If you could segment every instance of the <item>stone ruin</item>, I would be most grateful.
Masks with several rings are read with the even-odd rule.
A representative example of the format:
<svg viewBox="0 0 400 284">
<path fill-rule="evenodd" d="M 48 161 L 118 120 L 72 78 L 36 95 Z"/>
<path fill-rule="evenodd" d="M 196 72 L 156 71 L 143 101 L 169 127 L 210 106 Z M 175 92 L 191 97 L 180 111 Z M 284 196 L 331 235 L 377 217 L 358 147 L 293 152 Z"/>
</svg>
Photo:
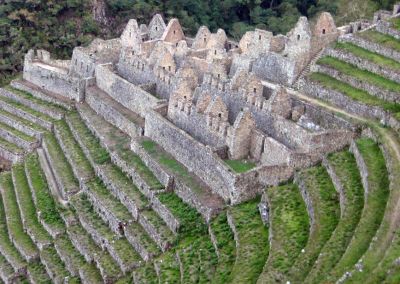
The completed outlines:
<svg viewBox="0 0 400 284">
<path fill-rule="evenodd" d="M 227 202 L 237 203 L 255 196 L 266 186 L 280 183 L 291 177 L 295 169 L 308 167 L 318 162 L 328 153 L 339 150 L 348 145 L 354 135 L 351 126 L 341 118 L 291 96 L 288 90 L 311 60 L 326 46 L 335 41 L 342 31 L 337 29 L 330 13 L 322 13 L 313 27 L 305 17 L 301 17 L 293 29 L 285 35 L 274 35 L 270 32 L 258 29 L 245 33 L 239 42 L 230 41 L 222 28 L 213 33 L 205 26 L 200 27 L 194 38 L 186 37 L 178 19 L 172 19 L 166 24 L 161 15 L 156 14 L 148 25 L 140 24 L 134 19 L 129 21 L 120 38 L 109 40 L 96 39 L 88 47 L 75 47 L 71 60 L 54 60 L 46 50 L 29 51 L 25 57 L 23 78 L 43 89 L 79 102 L 87 102 L 98 114 L 119 127 L 131 136 L 133 141 L 143 135 L 152 139 L 194 173 Z M 116 110 L 111 108 L 102 100 L 103 96 L 135 114 L 138 118 L 137 123 L 122 121 Z M 225 159 L 250 161 L 256 164 L 255 168 L 243 174 L 235 173 L 224 163 Z"/>
</svg>

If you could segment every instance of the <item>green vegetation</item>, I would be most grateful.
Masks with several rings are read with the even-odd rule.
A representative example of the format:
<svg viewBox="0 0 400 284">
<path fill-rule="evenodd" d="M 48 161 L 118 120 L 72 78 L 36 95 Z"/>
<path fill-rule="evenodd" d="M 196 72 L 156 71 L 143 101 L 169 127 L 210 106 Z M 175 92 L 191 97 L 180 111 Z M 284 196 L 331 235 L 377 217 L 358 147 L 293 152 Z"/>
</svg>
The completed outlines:
<svg viewBox="0 0 400 284">
<path fill-rule="evenodd" d="M 5 210 L 7 217 L 7 224 L 8 230 L 13 240 L 25 253 L 29 255 L 33 255 L 37 253 L 37 249 L 32 241 L 29 236 L 25 233 L 20 215 L 19 209 L 18 207 L 11 175 L 10 173 L 5 173 L 0 176 L 0 186 L 2 190 L 2 194 L 3 202 Z"/>
<path fill-rule="evenodd" d="M 27 269 L 30 276 L 33 279 L 34 283 L 40 283 L 47 284 L 51 284 L 52 282 L 48 275 L 44 266 L 43 265 L 43 264 L 37 262 L 33 262 L 29 264 L 28 269 Z"/>
<path fill-rule="evenodd" d="M 69 276 L 69 274 L 60 258 L 57 253 L 57 252 L 53 246 L 51 246 L 44 249 L 40 252 L 40 257 L 42 262 L 46 263 L 48 268 L 55 276 L 55 278 L 61 280 L 61 282 L 64 278 Z"/>
<path fill-rule="evenodd" d="M 148 263 L 140 267 L 133 272 L 134 278 L 138 280 L 139 283 L 157 284 L 159 283 L 158 279 L 153 263 Z"/>
<path fill-rule="evenodd" d="M 73 126 L 74 130 L 76 131 L 90 153 L 90 155 L 95 163 L 99 164 L 103 164 L 110 161 L 110 157 L 106 149 L 101 146 L 99 141 L 90 131 L 86 126 L 82 120 L 77 112 L 74 112 L 69 114 L 67 118 Z"/>
<path fill-rule="evenodd" d="M 50 133 L 46 133 L 44 136 L 44 142 L 48 150 L 49 158 L 50 158 L 53 169 L 58 174 L 62 184 L 65 192 L 75 192 L 79 185 L 72 171 L 72 169 L 65 156 L 55 137 Z"/>
<path fill-rule="evenodd" d="M 214 277 L 211 282 L 216 284 L 229 283 L 231 282 L 231 274 L 233 266 L 235 262 L 236 254 L 236 246 L 233 233 L 228 223 L 227 218 L 226 212 L 221 212 L 216 218 L 212 220 L 210 226 L 213 233 L 215 237 L 219 254 L 218 264 L 215 271 Z"/>
<path fill-rule="evenodd" d="M 25 162 L 26 171 L 31 182 L 32 187 L 32 191 L 35 198 L 35 204 L 38 212 L 40 212 L 40 217 L 47 225 L 55 228 L 59 230 L 63 230 L 65 226 L 63 221 L 57 209 L 57 205 L 48 187 L 47 181 L 45 176 L 40 166 L 37 154 L 33 153 L 28 156 Z"/>
<path fill-rule="evenodd" d="M 23 132 L 16 129 L 4 123 L 0 122 L 0 129 L 1 129 L 8 132 L 14 136 L 15 136 L 19 138 L 28 142 L 35 142 L 36 140 L 36 138 L 32 136 L 28 135 Z"/>
<path fill-rule="evenodd" d="M 61 120 L 56 123 L 56 131 L 59 135 L 59 138 L 64 146 L 66 151 L 69 155 L 72 163 L 78 171 L 80 176 L 87 178 L 88 177 L 94 176 L 93 170 L 89 162 L 86 158 L 82 150 L 79 145 L 74 138 L 72 133 L 67 124 L 64 120 Z"/>
<path fill-rule="evenodd" d="M 268 228 L 263 225 L 258 209 L 259 198 L 236 206 L 229 209 L 228 212 L 232 218 L 237 233 L 236 240 L 239 244 L 236 253 L 236 260 L 232 270 L 231 283 L 251 283 L 255 282 L 262 271 L 266 261 L 269 251 Z"/>
<path fill-rule="evenodd" d="M 268 283 L 281 282 L 284 278 L 306 244 L 308 239 L 309 231 L 309 219 L 305 205 L 297 186 L 293 184 L 289 184 L 278 187 L 274 187 L 267 189 L 267 193 L 270 207 L 270 212 L 271 224 L 270 231 L 272 235 L 271 245 L 268 259 L 264 267 L 264 270 L 258 279 L 263 283 Z"/>
<path fill-rule="evenodd" d="M 353 266 L 360 258 L 368 248 L 371 241 L 379 227 L 383 218 L 389 193 L 389 180 L 384 157 L 378 145 L 371 139 L 363 138 L 356 141 L 357 146 L 366 164 L 368 172 L 368 196 L 365 202 L 364 208 L 357 228 L 354 233 L 354 236 L 341 260 L 331 272 L 330 274 L 334 279 L 338 279 L 348 268 Z"/>
<path fill-rule="evenodd" d="M 156 262 L 160 269 L 159 279 L 159 283 L 179 283 L 181 278 L 180 273 L 180 269 L 179 264 L 176 259 L 175 255 L 173 251 L 169 251 L 161 256 L 160 258 L 156 260 Z"/>
<path fill-rule="evenodd" d="M 335 189 L 330 177 L 325 168 L 321 166 L 318 166 L 302 171 L 299 176 L 300 182 L 303 182 L 306 189 L 313 208 L 313 217 L 314 221 L 312 225 L 310 235 L 307 244 L 304 249 L 304 253 L 299 256 L 294 263 L 288 274 L 288 278 L 295 283 L 301 283 L 304 279 L 312 267 L 320 252 L 324 245 L 328 241 L 336 227 L 340 218 L 340 210 L 338 194 Z"/>
<path fill-rule="evenodd" d="M 11 113 L 0 109 L 0 115 L 7 117 L 21 124 L 39 132 L 45 132 L 45 129 L 38 125 L 37 124 L 25 119 Z"/>
<path fill-rule="evenodd" d="M 245 160 L 224 160 L 225 163 L 229 165 L 229 167 L 235 171 L 237 173 L 243 173 L 248 171 L 254 168 L 256 165 L 255 163 Z"/>
<path fill-rule="evenodd" d="M 25 151 L 23 149 L 19 147 L 12 143 L 11 143 L 4 139 L 0 137 L 0 147 L 4 148 L 4 149 L 8 150 L 13 153 L 21 154 Z"/>
<path fill-rule="evenodd" d="M 364 70 L 359 69 L 355 66 L 342 61 L 332 57 L 327 56 L 318 60 L 318 64 L 330 67 L 335 69 L 346 75 L 351 76 L 359 80 L 370 84 L 375 85 L 380 88 L 388 90 L 394 92 L 400 93 L 400 85 L 396 82 L 371 72 Z"/>
<path fill-rule="evenodd" d="M 396 18 L 394 18 L 390 20 L 390 21 L 395 29 L 400 30 L 400 18 L 398 17 Z"/>
<path fill-rule="evenodd" d="M 387 67 L 391 68 L 395 70 L 400 70 L 400 63 L 392 59 L 370 51 L 350 43 L 337 42 L 335 45 L 335 49 L 338 49 L 346 51 L 351 53 L 358 57 L 372 62 L 383 67 Z"/>
<path fill-rule="evenodd" d="M 396 116 L 400 111 L 400 104 L 388 102 L 371 95 L 364 91 L 353 87 L 336 79 L 324 74 L 320 73 L 312 73 L 310 76 L 311 80 L 315 81 L 327 88 L 340 92 L 345 95 L 352 99 L 368 105 L 373 106 L 380 107 L 385 110 L 394 113 Z"/>
<path fill-rule="evenodd" d="M 25 230 L 29 230 L 30 234 L 36 242 L 45 243 L 51 243 L 51 237 L 38 221 L 35 205 L 32 199 L 31 189 L 30 188 L 25 173 L 25 167 L 21 164 L 17 164 L 13 166 L 12 171 L 13 178 L 15 183 L 14 186 L 16 197 L 16 201 L 18 201 L 20 212 L 24 220 L 24 226 Z"/>
<path fill-rule="evenodd" d="M 140 143 L 147 152 L 161 164 L 166 169 L 176 175 L 189 186 L 192 190 L 197 191 L 202 191 L 201 186 L 198 182 L 193 175 L 190 174 L 186 167 L 185 167 L 175 159 L 168 153 L 161 148 L 156 142 L 149 140 L 145 140 Z"/>
<path fill-rule="evenodd" d="M 370 41 L 380 44 L 385 47 L 392 49 L 399 52 L 400 50 L 400 40 L 397 39 L 389 35 L 377 32 L 373 30 L 369 30 L 364 32 L 356 34 L 363 38 Z"/>
<path fill-rule="evenodd" d="M 341 218 L 331 237 L 321 251 L 319 256 L 310 273 L 305 280 L 306 283 L 319 283 L 323 282 L 327 275 L 340 259 L 345 252 L 348 245 L 349 244 L 360 219 L 364 204 L 364 192 L 359 171 L 354 157 L 351 153 L 347 151 L 342 152 L 329 155 L 328 159 L 332 167 L 342 184 L 343 188 L 343 205 Z"/>
</svg>

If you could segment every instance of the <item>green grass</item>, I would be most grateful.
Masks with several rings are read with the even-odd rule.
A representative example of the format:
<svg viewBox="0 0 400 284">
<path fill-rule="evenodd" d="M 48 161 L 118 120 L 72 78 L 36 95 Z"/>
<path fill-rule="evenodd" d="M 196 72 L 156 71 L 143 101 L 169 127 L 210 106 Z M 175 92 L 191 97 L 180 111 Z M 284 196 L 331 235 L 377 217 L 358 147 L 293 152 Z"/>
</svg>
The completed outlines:
<svg viewBox="0 0 400 284">
<path fill-rule="evenodd" d="M 90 131 L 86 126 L 82 120 L 77 112 L 73 112 L 68 115 L 69 120 L 73 126 L 74 130 L 77 132 L 83 143 L 89 151 L 91 156 L 93 160 L 96 164 L 103 164 L 110 161 L 110 157 L 106 149 L 101 146 L 99 141 Z"/>
<path fill-rule="evenodd" d="M 39 132 L 45 132 L 46 130 L 42 127 L 35 123 L 31 122 L 31 121 L 20 117 L 4 110 L 0 109 L 0 115 L 1 115 L 5 116 L 30 128 Z"/>
<path fill-rule="evenodd" d="M 48 187 L 47 181 L 45 176 L 40 166 L 37 154 L 34 153 L 29 155 L 28 154 L 25 164 L 32 186 L 32 190 L 34 193 L 36 200 L 36 207 L 40 214 L 40 218 L 47 224 L 52 227 L 62 230 L 66 227 L 58 211 L 56 203 Z"/>
<path fill-rule="evenodd" d="M 354 236 L 341 260 L 330 274 L 330 280 L 338 279 L 348 268 L 353 266 L 367 250 L 371 241 L 379 227 L 383 218 L 389 193 L 389 179 L 384 157 L 378 145 L 371 139 L 362 138 L 356 141 L 357 146 L 366 164 L 369 175 L 368 176 L 368 183 L 369 189 L 368 196 L 365 202 L 365 206 L 358 225 L 354 233 Z"/>
<path fill-rule="evenodd" d="M 400 41 L 393 37 L 373 30 L 369 30 L 361 33 L 358 33 L 357 35 L 367 40 L 383 45 L 383 46 L 394 50 L 398 52 L 400 52 Z"/>
<path fill-rule="evenodd" d="M 64 278 L 70 276 L 68 271 L 66 269 L 57 252 L 53 246 L 51 246 L 44 249 L 40 252 L 40 257 L 42 262 L 45 262 L 48 266 L 49 270 L 54 274 L 55 278 L 60 280 L 64 280 Z"/>
<path fill-rule="evenodd" d="M 36 138 L 27 134 L 12 127 L 8 125 L 1 122 L 0 123 L 0 128 L 10 133 L 15 136 L 19 137 L 19 138 L 28 142 L 35 142 L 36 140 Z"/>
<path fill-rule="evenodd" d="M 45 101 L 34 96 L 28 92 L 21 90 L 15 88 L 10 85 L 8 85 L 3 88 L 25 99 L 27 99 L 31 101 L 36 104 L 40 105 L 52 110 L 59 112 L 65 112 L 65 110 L 63 107 L 53 103 Z"/>
<path fill-rule="evenodd" d="M 202 191 L 201 185 L 197 181 L 189 172 L 184 166 L 175 159 L 168 153 L 163 150 L 156 142 L 149 140 L 145 140 L 140 143 L 147 152 L 161 164 L 165 168 L 171 172 L 176 175 L 187 185 L 194 191 Z"/>
<path fill-rule="evenodd" d="M 349 98 L 367 105 L 378 107 L 382 108 L 382 109 L 392 113 L 396 114 L 400 112 L 400 104 L 393 103 L 387 102 L 369 94 L 363 90 L 357 89 L 349 85 L 327 75 L 320 73 L 312 73 L 310 76 L 311 80 L 315 81 L 325 87 L 339 92 L 349 97 Z"/>
<path fill-rule="evenodd" d="M 272 237 L 268 260 L 267 261 L 262 274 L 260 275 L 259 280 L 262 283 L 273 283 L 283 281 L 295 261 L 306 244 L 308 239 L 309 231 L 309 219 L 305 204 L 296 185 L 292 184 L 282 186 L 269 188 L 267 193 L 270 204 L 270 212 Z"/>
<path fill-rule="evenodd" d="M 256 167 L 256 163 L 245 160 L 224 160 L 225 163 L 229 165 L 229 167 L 237 173 L 243 173 L 248 171 Z"/>
<path fill-rule="evenodd" d="M 218 284 L 231 283 L 231 274 L 233 266 L 235 262 L 236 254 L 236 246 L 233 233 L 228 223 L 227 219 L 226 212 L 222 212 L 217 217 L 212 220 L 210 225 L 216 239 L 219 256 L 218 262 L 214 276 L 211 283 Z"/>
<path fill-rule="evenodd" d="M 362 48 L 353 44 L 349 43 L 336 42 L 335 49 L 338 49 L 343 50 L 349 52 L 358 57 L 365 60 L 371 61 L 371 62 L 383 67 L 387 67 L 391 68 L 395 70 L 400 70 L 400 63 L 390 58 L 385 57 L 381 55 Z"/>
<path fill-rule="evenodd" d="M 338 59 L 328 56 L 318 59 L 318 64 L 330 67 L 335 69 L 349 76 L 351 76 L 359 80 L 370 84 L 375 85 L 380 88 L 385 89 L 389 91 L 400 93 L 400 85 L 396 82 L 368 71 L 363 70 L 359 69 L 355 66 L 347 63 Z"/>
<path fill-rule="evenodd" d="M 155 261 L 157 261 L 160 268 L 159 283 L 180 283 L 180 268 L 178 263 L 176 259 L 175 258 L 175 254 L 171 251 L 169 251 L 161 256 L 160 258 Z"/>
<path fill-rule="evenodd" d="M 326 243 L 312 269 L 306 279 L 305 283 L 322 283 L 328 274 L 341 258 L 345 252 L 347 247 L 350 242 L 361 216 L 364 204 L 364 192 L 359 171 L 354 157 L 351 153 L 347 151 L 336 153 L 328 156 L 328 160 L 343 186 L 345 207 L 343 209 L 341 217 L 337 226 L 331 237 Z"/>
<path fill-rule="evenodd" d="M 239 245 L 236 252 L 236 260 L 232 270 L 231 283 L 255 283 L 263 269 L 268 255 L 269 249 L 268 228 L 263 223 L 260 216 L 258 208 L 259 199 L 255 199 L 230 208 L 229 213 L 232 217 L 236 228 L 238 241 Z"/>
<path fill-rule="evenodd" d="M 0 137 L 0 146 L 8 150 L 13 153 L 20 154 L 24 153 L 24 150 L 16 145 L 12 143 L 11 143 L 4 139 Z"/>
<path fill-rule="evenodd" d="M 32 198 L 31 190 L 29 186 L 27 178 L 25 174 L 25 167 L 21 164 L 15 164 L 12 169 L 12 173 L 14 177 L 15 183 L 14 185 L 15 193 L 20 205 L 21 216 L 24 216 L 25 222 L 24 227 L 29 230 L 34 237 L 35 241 L 45 243 L 51 242 L 51 237 L 38 221 L 36 209 L 35 205 Z"/>
<path fill-rule="evenodd" d="M 395 29 L 400 30 L 400 18 L 398 17 L 396 18 L 394 18 L 390 20 L 390 21 Z"/>
<path fill-rule="evenodd" d="M 86 177 L 93 177 L 94 173 L 93 169 L 76 140 L 74 138 L 72 133 L 67 124 L 64 120 L 56 122 L 56 128 L 65 147 L 68 152 L 73 163 L 81 176 Z"/>
<path fill-rule="evenodd" d="M 8 232 L 6 220 L 6 216 L 3 203 L 2 198 L 0 198 L 0 243 L 1 251 L 5 253 L 8 257 L 12 263 L 20 267 L 24 267 L 25 263 L 22 257 L 11 242 L 8 235 Z M 0 180 L 4 177 L 0 176 Z"/>
<path fill-rule="evenodd" d="M 133 276 L 134 274 L 134 279 L 137 279 L 138 283 L 157 284 L 159 284 L 158 278 L 155 270 L 154 267 L 153 263 L 148 263 L 144 265 L 135 270 L 134 269 Z"/>
<path fill-rule="evenodd" d="M 72 169 L 55 137 L 50 133 L 46 133 L 44 137 L 45 142 L 49 153 L 50 158 L 52 162 L 51 164 L 53 168 L 59 176 L 60 180 L 63 185 L 66 192 L 72 192 L 79 188 L 79 185 L 72 171 Z"/>
<path fill-rule="evenodd" d="M 312 267 L 320 252 L 324 245 L 328 241 L 336 227 L 340 218 L 340 209 L 338 193 L 336 191 L 328 173 L 325 168 L 321 166 L 317 166 L 301 172 L 300 174 L 300 178 L 307 190 L 307 192 L 312 204 L 314 216 L 314 221 L 307 244 L 304 249 L 305 252 L 298 257 L 288 274 L 288 277 L 292 283 L 301 283 L 304 279 Z"/>
<path fill-rule="evenodd" d="M 52 282 L 47 273 L 44 266 L 41 263 L 35 262 L 29 264 L 28 269 L 30 277 L 33 279 L 34 283 L 49 284 L 53 283 Z"/>
</svg>

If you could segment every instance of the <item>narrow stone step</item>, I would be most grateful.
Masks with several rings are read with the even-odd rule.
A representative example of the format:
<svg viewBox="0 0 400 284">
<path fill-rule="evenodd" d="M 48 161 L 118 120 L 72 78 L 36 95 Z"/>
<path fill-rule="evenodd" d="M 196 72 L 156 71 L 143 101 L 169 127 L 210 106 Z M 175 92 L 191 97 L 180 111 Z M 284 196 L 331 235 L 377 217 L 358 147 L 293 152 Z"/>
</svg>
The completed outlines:
<svg viewBox="0 0 400 284">
<path fill-rule="evenodd" d="M 14 186 L 17 205 L 18 205 L 21 217 L 22 223 L 27 234 L 28 234 L 39 250 L 42 250 L 48 247 L 52 244 L 52 239 L 45 229 L 42 227 L 37 218 L 35 205 L 34 205 L 28 181 L 25 174 L 25 170 L 23 164 L 18 164 L 13 166 L 12 171 L 12 178 Z"/>
<path fill-rule="evenodd" d="M 26 261 L 31 262 L 39 259 L 39 254 L 38 250 L 28 235 L 24 231 L 17 203 L 12 180 L 11 173 L 3 173 L 0 177 L 0 190 L 2 197 L 5 211 L 7 218 L 6 217 L 8 231 L 10 239 L 19 252 L 24 258 Z"/>
<path fill-rule="evenodd" d="M 124 237 L 119 237 L 111 231 L 107 225 L 103 221 L 96 213 L 91 205 L 85 196 L 81 195 L 73 198 L 72 203 L 77 212 L 78 217 L 82 225 L 91 236 L 98 246 L 108 250 L 110 254 L 120 266 L 121 270 L 125 273 L 140 266 L 142 260 L 139 255 Z"/>
<path fill-rule="evenodd" d="M 153 240 L 154 240 L 162 251 L 164 252 L 170 248 L 174 241 L 175 237 L 172 232 L 165 223 L 159 215 L 152 210 L 144 210 L 140 213 L 138 221 L 139 223 Z"/>
<path fill-rule="evenodd" d="M 23 105 L 37 112 L 39 112 L 54 119 L 62 119 L 64 115 L 64 110 L 57 106 L 55 106 L 50 103 L 41 100 L 36 98 L 24 91 L 17 90 L 9 86 L 4 87 L 6 88 L 0 88 L 0 96 L 5 97 L 14 101 L 19 104 Z"/>
<path fill-rule="evenodd" d="M 26 135 L 33 136 L 40 140 L 42 136 L 45 131 L 45 129 L 36 124 L 15 115 L 9 112 L 2 110 L 0 110 L 0 122 L 16 129 L 26 134 Z"/>
<path fill-rule="evenodd" d="M 61 260 L 54 247 L 55 246 L 52 246 L 45 249 L 40 252 L 40 257 L 41 261 L 45 267 L 47 273 L 54 283 L 59 283 L 61 284 L 70 276 L 68 272 L 65 268 L 64 264 Z"/>
<path fill-rule="evenodd" d="M 39 146 L 40 142 L 37 138 L 26 134 L 6 124 L 0 122 L 0 137 L 9 142 L 16 145 L 17 146 L 26 150 L 27 151 L 31 151 Z"/>
<path fill-rule="evenodd" d="M 49 165 L 51 165 L 50 169 L 53 174 L 59 190 L 63 199 L 67 200 L 69 196 L 76 194 L 79 190 L 79 184 L 75 177 L 70 164 L 68 162 L 60 146 L 57 142 L 56 138 L 51 134 L 46 134 L 43 140 L 42 145 L 44 153 Z"/>
<path fill-rule="evenodd" d="M 48 179 L 40 164 L 37 152 L 29 155 L 25 161 L 25 172 L 31 192 L 33 201 L 35 205 L 38 218 L 45 230 L 54 238 L 56 238 L 65 232 L 65 226 L 63 221 L 57 210 L 56 203 L 54 199 L 59 200 L 60 196 L 58 195 L 52 196 L 52 192 L 49 188 L 49 183 L 54 183 L 53 186 L 56 186 L 53 175 L 50 177 L 50 182 L 47 181 Z"/>
<path fill-rule="evenodd" d="M 48 130 L 52 130 L 53 126 L 53 121 L 50 117 L 27 107 L 9 99 L 5 97 L 0 97 L 0 109 L 6 111 L 24 119 L 30 121 L 34 124 L 36 124 Z"/>
<path fill-rule="evenodd" d="M 58 105 L 66 109 L 70 110 L 74 109 L 74 102 L 68 99 L 67 99 L 63 96 L 58 95 L 42 89 L 39 87 L 23 79 L 19 79 L 17 80 L 13 80 L 10 84 L 13 88 L 30 93 L 33 96 L 44 101 L 46 101 L 50 103 Z"/>
<path fill-rule="evenodd" d="M 22 162 L 25 155 L 25 151 L 21 148 L 12 143 L 11 143 L 4 139 L 0 137 L 0 155 L 1 157 L 14 163 Z"/>
</svg>

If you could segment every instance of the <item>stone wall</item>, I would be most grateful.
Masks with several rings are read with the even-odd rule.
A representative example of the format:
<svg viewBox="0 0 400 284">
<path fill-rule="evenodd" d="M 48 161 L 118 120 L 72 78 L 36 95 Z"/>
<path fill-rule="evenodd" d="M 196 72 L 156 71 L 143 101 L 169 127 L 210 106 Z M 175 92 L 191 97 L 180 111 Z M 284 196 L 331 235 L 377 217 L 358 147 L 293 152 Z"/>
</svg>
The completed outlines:
<svg viewBox="0 0 400 284">
<path fill-rule="evenodd" d="M 34 136 L 35 137 L 40 141 L 42 136 L 42 133 L 36 130 L 32 129 L 24 124 L 18 121 L 13 119 L 8 116 L 1 114 L 0 115 L 0 122 L 4 123 L 11 126 L 16 129 L 30 136 Z"/>
<path fill-rule="evenodd" d="M 353 141 L 350 146 L 350 152 L 352 152 L 355 158 L 361 177 L 364 190 L 364 200 L 367 200 L 369 191 L 369 187 L 368 176 L 369 176 L 368 169 L 365 162 L 363 157 L 358 148 L 355 142 Z"/>
<path fill-rule="evenodd" d="M 5 140 L 17 146 L 26 150 L 27 151 L 31 151 L 39 146 L 40 141 L 36 141 L 30 142 L 32 141 L 27 141 L 12 133 L 4 129 L 0 128 L 0 137 Z"/>
<path fill-rule="evenodd" d="M 330 163 L 328 159 L 324 158 L 322 164 L 324 166 L 328 173 L 333 184 L 335 189 L 339 195 L 339 199 L 341 212 L 341 216 L 343 216 L 344 211 L 346 207 L 346 198 L 343 186 L 341 181 L 337 175 L 334 169 Z"/>
<path fill-rule="evenodd" d="M 25 155 L 23 154 L 25 153 L 15 153 L 6 148 L 5 148 L 0 145 L 0 156 L 5 159 L 12 162 L 13 164 L 15 163 L 19 163 L 23 161 Z"/>
<path fill-rule="evenodd" d="M 297 184 L 298 188 L 306 206 L 310 222 L 310 227 L 312 231 L 314 228 L 314 223 L 315 218 L 313 201 L 311 197 L 310 196 L 309 190 L 306 185 L 301 175 L 302 174 L 296 173 L 294 176 L 294 183 Z"/>
<path fill-rule="evenodd" d="M 387 21 L 378 21 L 377 26 L 376 24 L 376 29 L 378 32 L 386 34 L 400 40 L 400 31 L 394 28 L 392 23 L 391 23 Z"/>
<path fill-rule="evenodd" d="M 379 87 L 373 84 L 367 83 L 369 82 L 359 80 L 352 76 L 347 75 L 333 68 L 327 66 L 319 65 L 316 67 L 316 71 L 322 73 L 326 74 L 338 80 L 346 83 L 356 88 L 361 89 L 367 92 L 372 95 L 377 97 L 383 100 L 391 102 L 400 103 L 400 97 L 398 93 L 385 89 Z"/>
<path fill-rule="evenodd" d="M 149 109 L 156 106 L 159 102 L 159 99 L 146 92 L 139 87 L 127 81 L 110 70 L 111 65 L 100 65 L 96 67 L 96 78 L 97 86 L 118 102 L 123 105 L 123 106 L 144 117 Z"/>
<path fill-rule="evenodd" d="M 392 49 L 382 46 L 382 44 L 371 42 L 373 41 L 368 41 L 360 37 L 351 35 L 345 35 L 340 37 L 339 38 L 339 42 L 349 42 L 359 46 L 363 48 L 379 54 L 389 58 L 391 58 L 397 61 L 400 61 L 400 52 L 398 52 Z"/>
<path fill-rule="evenodd" d="M 356 56 L 351 53 L 345 51 L 328 48 L 325 52 L 326 55 L 331 56 L 346 62 L 350 64 L 354 65 L 360 69 L 366 70 L 379 75 L 383 76 L 396 82 L 400 84 L 400 74 L 396 70 L 381 66 L 369 61 L 364 60 Z"/>
</svg>

